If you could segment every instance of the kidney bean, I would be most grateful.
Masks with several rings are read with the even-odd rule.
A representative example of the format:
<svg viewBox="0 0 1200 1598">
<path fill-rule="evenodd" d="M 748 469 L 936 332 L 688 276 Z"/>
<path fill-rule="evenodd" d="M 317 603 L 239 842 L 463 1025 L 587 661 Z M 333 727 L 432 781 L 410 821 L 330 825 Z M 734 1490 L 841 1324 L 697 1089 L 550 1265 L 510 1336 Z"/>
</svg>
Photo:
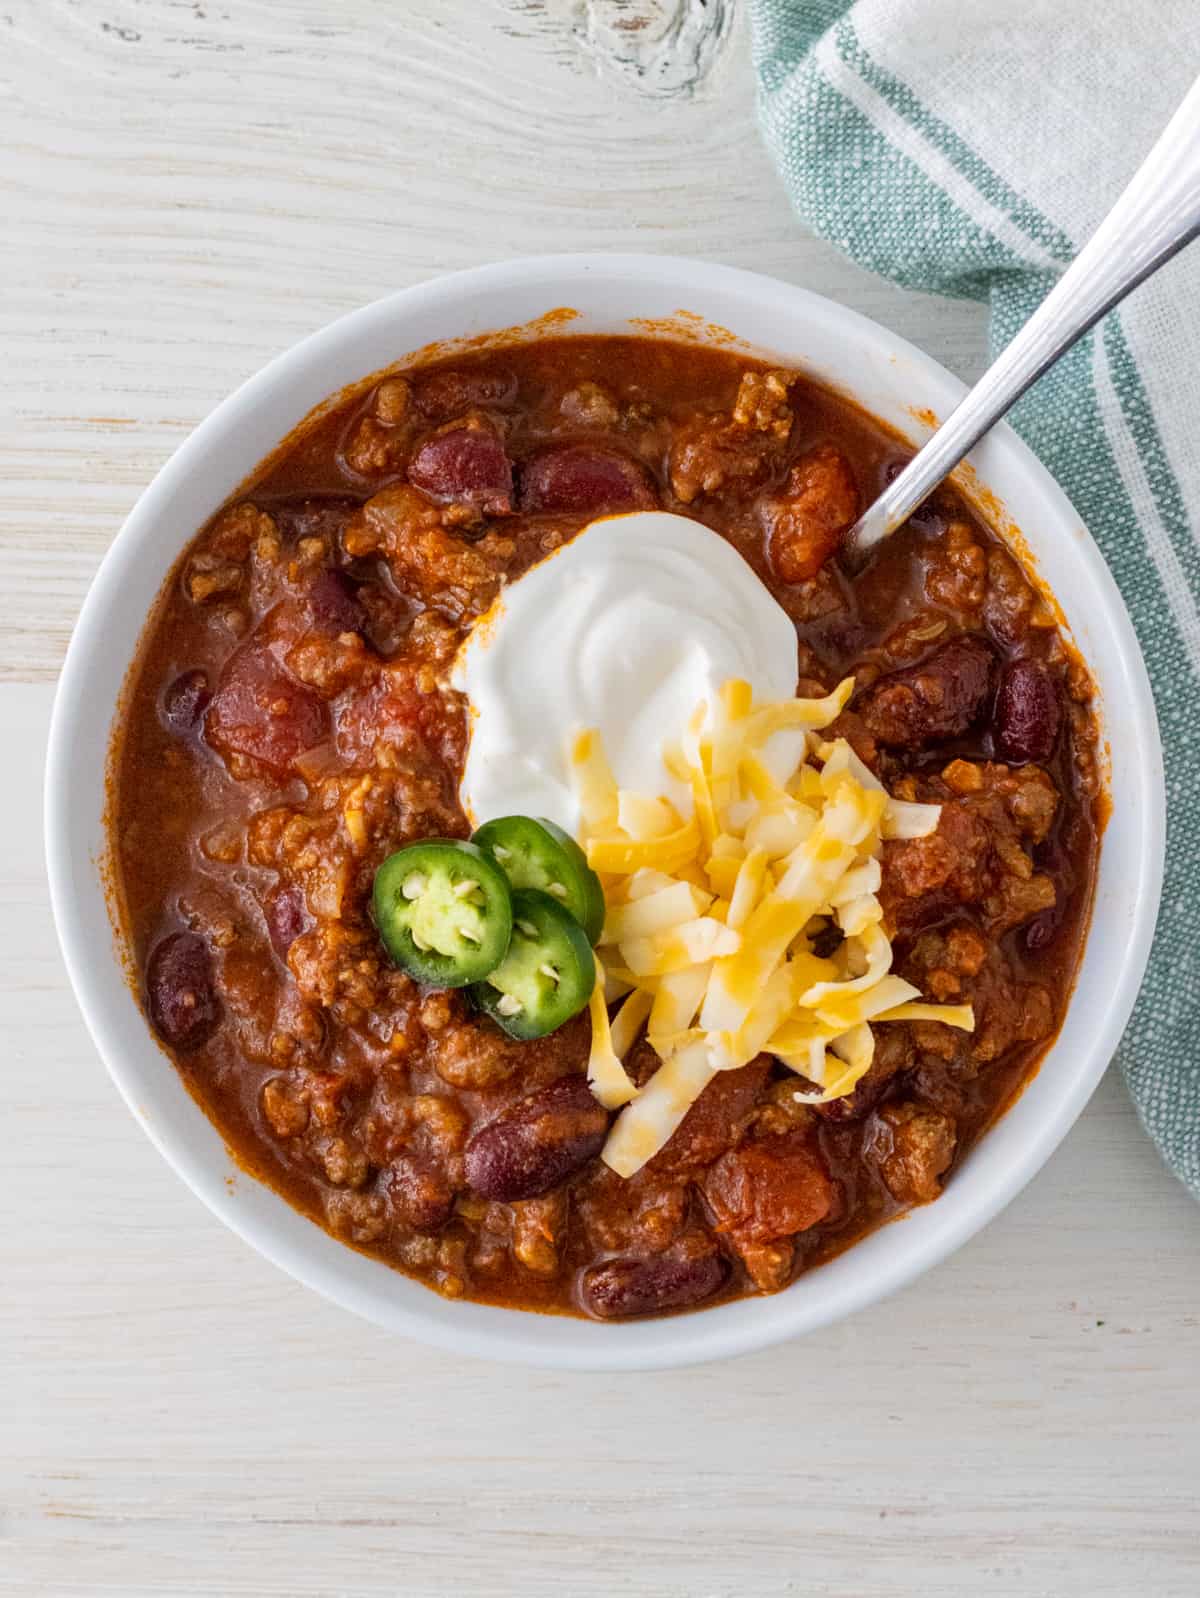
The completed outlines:
<svg viewBox="0 0 1200 1598">
<path fill-rule="evenodd" d="M 996 696 L 993 718 L 995 742 L 998 754 L 1009 763 L 1043 762 L 1050 758 L 1057 739 L 1061 717 L 1061 706 L 1055 683 L 1044 666 L 1033 660 L 1019 659 L 1009 662 L 1004 668 Z"/>
<path fill-rule="evenodd" d="M 609 1114 L 597 1103 L 583 1075 L 566 1076 L 522 1100 L 473 1135 L 465 1151 L 465 1172 L 470 1185 L 482 1196 L 505 1203 L 530 1198 L 546 1193 L 600 1152 L 607 1132 Z"/>
<path fill-rule="evenodd" d="M 312 924 L 306 911 L 303 895 L 298 886 L 278 887 L 268 898 L 264 906 L 264 914 L 271 943 L 275 951 L 284 961 L 292 944 Z"/>
<path fill-rule="evenodd" d="M 236 652 L 226 664 L 204 721 L 207 741 L 223 755 L 239 755 L 254 760 L 277 775 L 286 775 L 299 754 L 321 742 L 329 733 L 328 712 L 313 692 L 293 680 L 264 645 L 253 641 Z"/>
<path fill-rule="evenodd" d="M 206 941 L 195 933 L 180 932 L 167 936 L 154 947 L 147 964 L 145 983 L 147 1006 L 151 1021 L 165 1043 L 177 1049 L 185 1050 L 197 1047 L 211 1035 L 221 1016 L 214 986 L 211 956 Z"/>
<path fill-rule="evenodd" d="M 347 632 L 361 631 L 366 623 L 366 613 L 358 595 L 357 585 L 343 572 L 335 568 L 323 567 L 310 580 L 306 595 L 307 606 L 314 626 L 318 631 L 334 636 Z"/>
<path fill-rule="evenodd" d="M 195 730 L 211 700 L 212 694 L 207 675 L 202 669 L 197 668 L 183 672 L 164 691 L 160 708 L 160 718 L 167 729 L 178 736 L 186 736 Z"/>
<path fill-rule="evenodd" d="M 548 512 L 576 512 L 615 511 L 655 506 L 658 498 L 648 474 L 639 462 L 615 450 L 589 445 L 560 445 L 541 450 L 522 464 L 520 472 L 520 497 L 522 510 Z"/>
<path fill-rule="evenodd" d="M 476 371 L 449 370 L 431 373 L 417 380 L 415 393 L 417 405 L 424 415 L 434 421 L 445 421 L 473 408 L 507 408 L 517 395 L 517 381 L 513 373 Z"/>
<path fill-rule="evenodd" d="M 408 464 L 408 481 L 436 503 L 468 505 L 488 516 L 508 515 L 512 510 L 512 468 L 503 442 L 493 424 L 484 417 L 474 416 L 453 423 L 424 439 Z"/>
<path fill-rule="evenodd" d="M 975 636 L 959 636 L 948 641 L 916 664 L 880 677 L 860 698 L 856 707 L 869 733 L 882 744 L 909 749 L 965 733 L 983 714 L 990 699 L 995 660 L 990 644 Z"/>
<path fill-rule="evenodd" d="M 608 1319 L 661 1313 L 694 1305 L 710 1297 L 720 1288 L 728 1272 L 727 1262 L 706 1238 L 705 1245 L 675 1248 L 669 1253 L 651 1257 L 613 1260 L 585 1271 L 581 1285 L 583 1307 L 597 1318 Z"/>
</svg>

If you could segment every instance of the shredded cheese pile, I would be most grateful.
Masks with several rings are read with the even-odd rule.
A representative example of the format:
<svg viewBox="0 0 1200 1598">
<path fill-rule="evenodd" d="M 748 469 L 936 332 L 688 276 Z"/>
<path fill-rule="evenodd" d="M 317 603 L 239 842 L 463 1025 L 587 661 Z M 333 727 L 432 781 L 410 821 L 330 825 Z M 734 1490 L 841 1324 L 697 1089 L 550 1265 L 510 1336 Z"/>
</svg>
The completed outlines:
<svg viewBox="0 0 1200 1598">
<path fill-rule="evenodd" d="M 892 953 L 878 897 L 882 840 L 925 836 L 937 828 L 940 807 L 893 800 L 844 739 L 820 739 L 851 697 L 854 679 L 846 679 L 827 697 L 755 705 L 747 682 L 729 681 L 715 706 L 698 705 L 677 745 L 663 748 L 667 769 L 691 794 L 693 814 L 686 817 L 668 800 L 618 789 L 596 731 L 579 733 L 568 757 L 583 819 L 581 841 L 604 886 L 608 915 L 597 952 L 599 977 L 591 1002 L 590 1085 L 602 1105 L 620 1110 L 601 1155 L 611 1169 L 629 1178 L 660 1150 L 713 1076 L 767 1051 L 814 1086 L 805 1102 L 819 1103 L 849 1094 L 873 1061 L 872 1021 L 935 1020 L 969 1031 L 975 1025 L 971 1006 L 921 1004 L 919 989 L 891 973 Z M 644 1028 L 662 1063 L 639 1092 L 621 1063 Z M 843 939 L 828 957 L 813 952 L 826 941 L 832 925 Z M 610 1024 L 609 1004 L 622 1000 Z"/>
</svg>

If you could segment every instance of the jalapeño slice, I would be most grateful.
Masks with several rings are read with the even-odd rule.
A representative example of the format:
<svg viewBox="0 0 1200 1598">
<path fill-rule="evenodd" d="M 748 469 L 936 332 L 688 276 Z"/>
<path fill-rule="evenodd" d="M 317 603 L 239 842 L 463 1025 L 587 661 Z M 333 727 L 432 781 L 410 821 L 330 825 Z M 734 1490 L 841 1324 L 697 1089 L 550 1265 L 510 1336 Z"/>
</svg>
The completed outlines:
<svg viewBox="0 0 1200 1598">
<path fill-rule="evenodd" d="M 548 819 L 509 815 L 486 823 L 473 834 L 472 841 L 493 858 L 507 876 L 514 889 L 537 889 L 550 895 L 572 914 L 594 945 L 600 936 L 606 911 L 600 880 L 588 864 L 583 850 L 569 834 Z"/>
<path fill-rule="evenodd" d="M 573 917 L 549 894 L 526 888 L 512 893 L 513 918 L 512 935 L 507 954 L 491 975 L 471 988 L 474 1002 L 510 1036 L 527 1041 L 550 1034 L 586 1006 L 595 983 L 595 964 L 588 938 Z"/>
<path fill-rule="evenodd" d="M 372 905 L 379 934 L 393 961 L 421 982 L 445 988 L 465 986 L 484 977 L 503 960 L 512 930 L 512 903 L 508 880 L 491 859 L 471 843 L 446 839 L 432 839 L 403 848 L 386 859 L 375 874 Z"/>
</svg>

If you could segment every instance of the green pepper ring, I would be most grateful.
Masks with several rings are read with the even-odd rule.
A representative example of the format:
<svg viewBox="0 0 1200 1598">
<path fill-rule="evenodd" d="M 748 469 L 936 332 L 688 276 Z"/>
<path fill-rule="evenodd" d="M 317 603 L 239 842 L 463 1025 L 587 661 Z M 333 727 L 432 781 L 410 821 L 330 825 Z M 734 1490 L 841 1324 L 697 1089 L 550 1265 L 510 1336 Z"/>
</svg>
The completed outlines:
<svg viewBox="0 0 1200 1598">
<path fill-rule="evenodd" d="M 514 890 L 534 889 L 547 892 L 575 917 L 594 946 L 600 936 L 605 918 L 605 901 L 599 878 L 588 864 L 584 851 L 568 833 L 548 819 L 514 815 L 489 820 L 473 834 L 472 841 L 492 857 L 508 877 Z"/>
<path fill-rule="evenodd" d="M 509 1035 L 522 1041 L 548 1036 L 586 1007 L 595 985 L 596 967 L 591 945 L 579 923 L 557 900 L 535 888 L 513 891 L 513 934 L 507 955 L 488 978 L 472 986 L 471 996 L 476 1005 Z"/>
<path fill-rule="evenodd" d="M 430 838 L 397 851 L 382 863 L 375 875 L 372 901 L 376 927 L 392 961 L 422 983 L 444 988 L 464 987 L 483 978 L 504 959 L 512 933 L 512 896 L 507 877 L 489 856 L 468 841 Z"/>
</svg>

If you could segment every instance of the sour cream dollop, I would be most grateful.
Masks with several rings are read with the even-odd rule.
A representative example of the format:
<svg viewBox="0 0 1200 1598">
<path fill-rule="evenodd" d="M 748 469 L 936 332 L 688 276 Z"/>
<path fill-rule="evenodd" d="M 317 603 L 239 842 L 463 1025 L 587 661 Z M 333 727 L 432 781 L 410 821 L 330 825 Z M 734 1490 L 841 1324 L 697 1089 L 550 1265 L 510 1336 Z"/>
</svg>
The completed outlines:
<svg viewBox="0 0 1200 1598">
<path fill-rule="evenodd" d="M 664 512 L 640 512 L 598 520 L 506 588 L 461 647 L 450 680 L 471 702 L 471 738 L 459 796 L 473 825 L 507 814 L 543 815 L 577 835 L 580 819 L 566 756 L 572 736 L 586 727 L 599 729 L 618 786 L 671 799 L 685 816 L 691 812 L 690 794 L 662 763 L 663 741 L 678 739 L 697 702 L 714 700 L 723 682 L 738 677 L 751 683 L 756 701 L 792 698 L 798 675 L 795 626 L 745 560 L 725 540 L 697 521 Z"/>
</svg>

